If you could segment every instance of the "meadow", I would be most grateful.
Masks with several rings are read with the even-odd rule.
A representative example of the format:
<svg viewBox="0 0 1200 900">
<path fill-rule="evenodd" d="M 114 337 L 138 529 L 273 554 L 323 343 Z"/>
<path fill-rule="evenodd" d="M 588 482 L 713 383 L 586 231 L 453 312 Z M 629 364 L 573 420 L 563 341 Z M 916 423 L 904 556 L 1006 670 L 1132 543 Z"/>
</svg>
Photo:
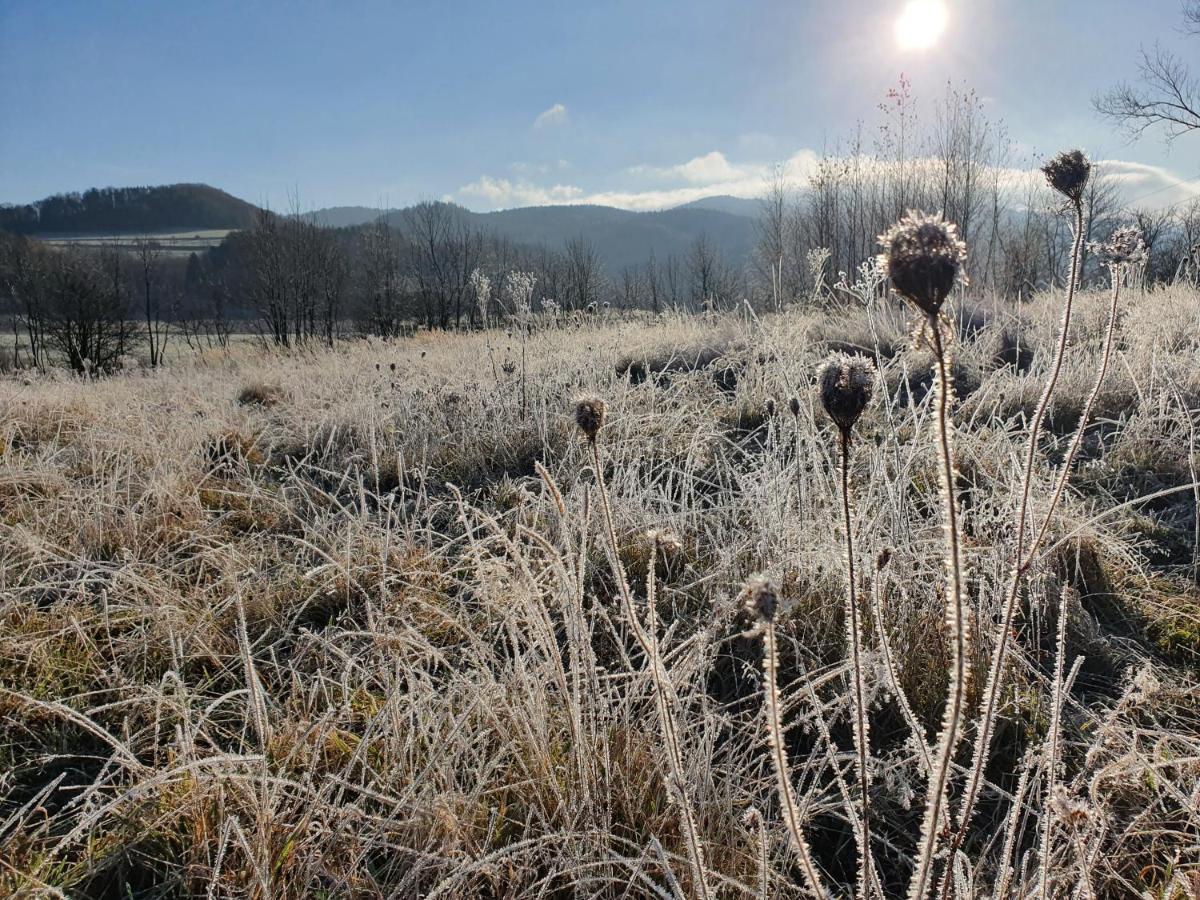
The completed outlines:
<svg viewBox="0 0 1200 900">
<path fill-rule="evenodd" d="M 189 229 L 180 231 L 157 231 L 130 233 L 97 234 L 93 232 L 76 234 L 52 233 L 34 236 L 48 246 L 58 249 L 116 249 L 125 252 L 135 252 L 141 244 L 152 244 L 161 252 L 170 256 L 184 256 L 218 246 L 227 235 L 231 233 L 231 229 Z"/>
<path fill-rule="evenodd" d="M 947 625 L 945 491 L 940 484 L 939 398 L 930 349 L 912 336 L 913 314 L 897 299 L 776 313 L 540 316 L 527 335 L 502 328 L 280 353 L 243 344 L 93 381 L 59 371 L 4 377 L 0 398 L 0 894 L 33 897 L 810 897 L 810 868 L 831 895 L 901 896 L 921 864 L 938 896 L 1197 897 L 1200 888 L 1200 620 L 1197 557 L 1196 411 L 1200 406 L 1200 291 L 1184 285 L 1122 292 L 1110 366 L 1091 405 L 1110 300 L 1105 288 L 1080 292 L 1031 474 L 1027 529 L 1048 522 L 1020 580 L 994 726 L 973 816 L 957 825 L 1017 544 L 1024 446 L 1054 359 L 1064 292 L 1048 290 L 1019 306 L 959 286 L 946 305 L 955 396 L 949 406 L 965 620 Z M 821 368 L 832 352 L 862 355 L 879 381 L 847 444 L 822 404 Z M 931 814 L 926 799 L 960 649 L 963 723 L 944 770 L 946 801 Z M 1057 474 L 1088 406 L 1070 482 L 1052 509 Z M 854 575 L 847 581 L 846 513 L 850 514 Z"/>
</svg>

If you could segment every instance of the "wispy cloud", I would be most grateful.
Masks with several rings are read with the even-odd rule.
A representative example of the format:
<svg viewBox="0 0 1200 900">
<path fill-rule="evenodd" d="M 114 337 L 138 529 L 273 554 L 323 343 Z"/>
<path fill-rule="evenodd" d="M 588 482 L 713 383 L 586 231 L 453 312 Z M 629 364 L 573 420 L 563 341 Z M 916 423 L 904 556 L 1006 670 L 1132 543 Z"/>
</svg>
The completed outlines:
<svg viewBox="0 0 1200 900">
<path fill-rule="evenodd" d="M 539 175 L 546 175 L 552 172 L 564 170 L 570 168 L 570 163 L 563 158 L 553 162 L 534 163 L 521 161 L 513 162 L 511 166 L 512 171 L 522 176 Z"/>
<path fill-rule="evenodd" d="M 1185 179 L 1160 166 L 1116 159 L 1099 161 L 1099 168 L 1118 182 L 1123 202 L 1135 206 L 1147 206 L 1153 208 L 1177 204 L 1200 198 L 1200 178 Z"/>
<path fill-rule="evenodd" d="M 566 124 L 569 119 L 567 107 L 561 103 L 555 103 L 550 107 L 538 114 L 533 123 L 534 129 L 541 129 L 552 126 L 556 126 Z"/>
<path fill-rule="evenodd" d="M 543 187 L 524 177 L 514 181 L 485 175 L 458 190 L 454 195 L 462 201 L 483 200 L 494 209 L 525 205 L 554 204 L 598 204 L 638 211 L 648 211 L 668 208 L 713 195 L 726 195 L 744 198 L 754 198 L 762 195 L 774 167 L 770 164 L 757 162 L 733 163 L 720 151 L 713 151 L 672 166 L 639 165 L 626 169 L 623 175 L 629 186 L 609 189 L 586 190 L 576 185 L 565 184 Z M 810 174 L 819 157 L 812 150 L 801 150 L 783 164 L 784 176 L 795 183 L 802 183 Z M 522 175 L 535 174 L 532 168 L 516 169 Z"/>
</svg>

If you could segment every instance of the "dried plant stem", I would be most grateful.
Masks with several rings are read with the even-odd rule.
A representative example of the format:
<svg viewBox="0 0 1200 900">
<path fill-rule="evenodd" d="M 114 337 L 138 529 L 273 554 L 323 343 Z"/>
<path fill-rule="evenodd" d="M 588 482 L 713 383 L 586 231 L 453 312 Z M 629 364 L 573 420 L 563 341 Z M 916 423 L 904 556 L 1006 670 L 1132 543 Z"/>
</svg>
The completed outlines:
<svg viewBox="0 0 1200 900">
<path fill-rule="evenodd" d="M 646 657 L 655 689 L 656 705 L 669 768 L 668 788 L 678 805 L 693 878 L 693 889 L 701 900 L 711 897 L 695 815 L 687 789 L 674 715 L 678 704 L 674 689 L 659 655 L 656 628 L 648 635 L 638 619 L 624 569 L 620 561 L 614 523 L 597 442 L 593 438 L 589 440 L 604 520 L 604 529 L 611 558 L 611 563 L 626 616 L 633 632 Z M 647 585 L 652 591 L 656 554 L 653 540 Z M 652 610 L 655 601 L 652 595 L 648 599 Z M 651 624 L 655 625 L 652 611 Z"/>
<path fill-rule="evenodd" d="M 901 685 L 887 634 L 883 622 L 883 611 L 881 581 L 882 575 L 877 574 L 872 583 L 872 611 L 875 622 L 876 635 L 881 656 L 893 695 L 917 743 L 923 769 L 927 777 L 932 768 L 932 757 L 924 729 L 917 718 Z"/>
<path fill-rule="evenodd" d="M 1019 825 L 1025 811 L 1025 797 L 1028 789 L 1030 773 L 1033 767 L 1028 759 L 1019 768 L 1019 775 L 1004 833 L 1004 840 L 1000 863 L 1000 873 L 995 894 L 996 900 L 1003 900 L 1007 897 L 1009 884 L 1013 870 L 1013 857 L 1017 843 Z"/>
<path fill-rule="evenodd" d="M 1112 275 L 1112 287 L 1106 328 L 1099 367 L 1062 464 L 1051 499 L 1040 526 L 1026 553 L 1026 562 L 1039 548 L 1047 535 L 1057 506 L 1060 501 L 1070 477 L 1072 466 L 1082 444 L 1083 436 L 1102 388 L 1110 362 L 1117 319 L 1120 281 L 1116 271 Z"/>
<path fill-rule="evenodd" d="M 1086 849 L 1082 843 L 1077 829 L 1073 827 L 1071 831 L 1071 843 L 1076 855 L 1076 863 L 1079 875 L 1078 891 L 1080 896 L 1087 900 L 1095 900 L 1095 895 L 1092 885 L 1092 881 L 1088 855 Z"/>
<path fill-rule="evenodd" d="M 848 581 L 845 622 L 853 688 L 854 718 L 853 732 L 856 749 L 861 808 L 858 833 L 858 895 L 865 898 L 868 892 L 871 853 L 869 819 L 869 728 L 865 693 L 861 622 L 858 604 L 849 467 L 850 433 L 849 428 L 840 428 L 839 433 L 841 495 Z"/>
<path fill-rule="evenodd" d="M 909 900 L 919 900 L 925 896 L 931 882 L 934 862 L 954 753 L 960 734 L 967 684 L 968 627 L 964 606 L 964 575 L 957 505 L 954 488 L 956 468 L 951 431 L 950 410 L 953 394 L 952 377 L 939 319 L 936 314 L 929 314 L 927 323 L 935 359 L 936 386 L 935 419 L 946 544 L 946 626 L 949 634 L 951 654 L 948 693 L 941 730 L 928 783 L 926 804 L 918 846 L 916 863 L 908 892 Z"/>
<path fill-rule="evenodd" d="M 780 801 L 786 825 L 810 892 L 823 900 L 828 894 L 811 856 L 811 852 L 802 830 L 798 805 L 792 785 L 784 740 L 777 674 L 778 664 L 775 625 L 772 620 L 763 625 L 764 652 L 763 657 L 764 683 L 764 701 L 767 713 L 768 737 Z"/>
<path fill-rule="evenodd" d="M 1051 702 L 1051 720 L 1045 748 L 1045 787 L 1041 815 L 1040 868 L 1039 891 L 1042 898 L 1049 897 L 1049 867 L 1053 826 L 1051 810 L 1054 792 L 1057 781 L 1061 718 L 1063 698 L 1063 671 L 1065 652 L 1066 626 L 1068 615 L 1066 596 L 1058 604 L 1058 623 Z"/>
<path fill-rule="evenodd" d="M 1032 551 L 1026 553 L 1024 543 L 1034 466 L 1041 429 L 1060 376 L 1066 349 L 1079 269 L 1083 232 L 1082 204 L 1074 203 L 1074 238 L 1066 295 L 1055 354 L 1048 379 L 1044 387 L 1031 422 L 1026 444 L 1020 495 L 1015 527 L 1016 545 L 1001 614 L 995 637 L 972 754 L 972 761 L 959 812 L 952 848 L 956 851 L 964 840 L 982 783 L 997 715 L 1010 639 L 1022 582 L 1028 568 Z"/>
</svg>

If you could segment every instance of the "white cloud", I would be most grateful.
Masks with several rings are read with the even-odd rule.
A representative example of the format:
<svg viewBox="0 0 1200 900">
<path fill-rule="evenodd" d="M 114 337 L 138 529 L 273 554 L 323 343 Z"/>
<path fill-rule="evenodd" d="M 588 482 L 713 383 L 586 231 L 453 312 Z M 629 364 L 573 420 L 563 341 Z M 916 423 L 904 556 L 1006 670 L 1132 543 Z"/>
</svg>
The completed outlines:
<svg viewBox="0 0 1200 900">
<path fill-rule="evenodd" d="M 629 169 L 630 174 L 647 175 L 674 180 L 680 180 L 694 184 L 711 184 L 736 180 L 745 177 L 748 171 L 732 166 L 722 152 L 714 150 L 702 156 L 696 157 L 684 163 L 667 167 L 635 166 Z"/>
<path fill-rule="evenodd" d="M 459 189 L 455 197 L 477 197 L 483 199 L 493 209 L 527 206 L 550 205 L 584 202 L 580 199 L 584 192 L 580 188 L 569 185 L 538 186 L 524 179 L 513 181 L 503 178 L 495 178 L 485 175 Z"/>
<path fill-rule="evenodd" d="M 561 103 L 556 103 L 539 114 L 534 121 L 532 126 L 536 129 L 541 129 L 549 126 L 562 125 L 568 123 L 568 111 L 565 105 Z"/>
</svg>

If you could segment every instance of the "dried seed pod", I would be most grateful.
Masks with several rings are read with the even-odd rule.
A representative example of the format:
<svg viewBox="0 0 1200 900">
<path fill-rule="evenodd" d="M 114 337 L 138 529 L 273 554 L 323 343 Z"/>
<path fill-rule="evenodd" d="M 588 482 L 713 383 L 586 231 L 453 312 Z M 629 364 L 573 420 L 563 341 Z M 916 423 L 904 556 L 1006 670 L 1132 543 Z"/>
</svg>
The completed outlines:
<svg viewBox="0 0 1200 900">
<path fill-rule="evenodd" d="M 959 238 L 956 226 L 938 216 L 928 216 L 919 212 L 911 211 L 878 239 L 884 251 L 879 258 L 879 263 L 897 291 L 929 316 L 936 316 L 953 288 L 966 257 L 966 245 Z"/>
<path fill-rule="evenodd" d="M 1148 253 L 1141 231 L 1136 226 L 1126 226 L 1115 230 L 1106 241 L 1090 244 L 1090 249 L 1099 257 L 1102 263 L 1112 268 L 1140 265 L 1146 262 Z"/>
<path fill-rule="evenodd" d="M 654 528 L 647 531 L 646 536 L 647 540 L 655 545 L 658 551 L 664 555 L 677 552 L 682 548 L 682 543 L 677 534 L 670 530 Z"/>
<path fill-rule="evenodd" d="M 1041 167 L 1050 187 L 1076 204 L 1080 203 L 1090 175 L 1091 165 L 1084 153 L 1079 149 L 1061 152 Z"/>
<path fill-rule="evenodd" d="M 757 623 L 764 624 L 773 621 L 778 605 L 778 591 L 774 582 L 764 575 L 756 574 L 747 579 L 741 595 L 741 602 L 744 609 Z"/>
<path fill-rule="evenodd" d="M 576 401 L 574 411 L 575 423 L 590 441 L 594 442 L 597 434 L 604 423 L 606 408 L 604 401 L 596 397 L 585 397 Z"/>
<path fill-rule="evenodd" d="M 826 411 L 842 431 L 849 432 L 861 416 L 872 396 L 875 380 L 874 368 L 865 357 L 837 354 L 830 357 L 821 370 L 819 380 L 821 401 Z"/>
</svg>

